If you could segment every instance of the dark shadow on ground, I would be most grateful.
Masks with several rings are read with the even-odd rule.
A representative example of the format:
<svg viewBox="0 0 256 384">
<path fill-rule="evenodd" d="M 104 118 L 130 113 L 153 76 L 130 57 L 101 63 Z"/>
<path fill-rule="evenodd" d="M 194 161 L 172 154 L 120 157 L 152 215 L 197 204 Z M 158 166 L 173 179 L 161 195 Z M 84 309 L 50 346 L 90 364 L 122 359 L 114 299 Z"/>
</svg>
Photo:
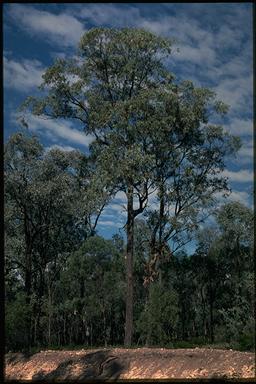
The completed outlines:
<svg viewBox="0 0 256 384">
<path fill-rule="evenodd" d="M 17 353 L 6 354 L 5 359 L 6 364 L 16 363 L 21 362 L 25 362 L 29 360 L 35 353 L 27 352 L 15 352 Z"/>
<path fill-rule="evenodd" d="M 49 382 L 62 380 L 75 381 L 85 381 L 89 380 L 92 381 L 117 380 L 122 372 L 127 368 L 127 364 L 118 357 L 113 355 L 110 350 L 106 350 L 102 351 L 98 351 L 82 356 L 69 357 L 66 361 L 64 361 L 54 370 L 47 374 L 41 371 L 34 375 L 33 374 L 32 380 L 37 380 Z"/>
</svg>

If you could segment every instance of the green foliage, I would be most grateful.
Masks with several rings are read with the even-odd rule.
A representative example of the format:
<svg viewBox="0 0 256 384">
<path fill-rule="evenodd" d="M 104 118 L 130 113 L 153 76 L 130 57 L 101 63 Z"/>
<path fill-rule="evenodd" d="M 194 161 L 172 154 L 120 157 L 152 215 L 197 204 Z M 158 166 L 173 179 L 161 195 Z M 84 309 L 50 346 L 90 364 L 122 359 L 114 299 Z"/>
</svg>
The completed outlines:
<svg viewBox="0 0 256 384">
<path fill-rule="evenodd" d="M 78 151 L 67 152 L 54 149 L 46 152 L 35 136 L 19 132 L 11 136 L 5 147 L 5 215 L 6 303 L 8 324 L 7 345 L 18 350 L 24 345 L 81 345 L 90 346 L 121 344 L 124 336 L 125 306 L 125 274 L 134 274 L 134 319 L 136 323 L 135 337 L 138 343 L 172 346 L 210 343 L 235 343 L 243 349 L 253 347 L 253 276 L 252 237 L 253 215 L 250 209 L 235 202 L 224 205 L 217 213 L 216 227 L 203 230 L 198 236 L 198 248 L 193 256 L 175 255 L 176 251 L 192 238 L 204 218 L 204 213 L 213 207 L 216 191 L 226 195 L 229 191 L 228 180 L 222 176 L 226 157 L 235 154 L 241 145 L 239 138 L 227 134 L 221 125 L 213 124 L 214 118 L 226 114 L 228 107 L 218 99 L 213 91 L 205 88 L 198 88 L 190 81 L 175 82 L 174 75 L 167 70 L 163 62 L 171 53 L 174 42 L 140 29 L 121 29 L 95 28 L 84 34 L 80 40 L 78 58 L 57 60 L 43 75 L 42 98 L 28 97 L 21 109 L 27 113 L 22 118 L 22 126 L 29 127 L 26 117 L 31 113 L 44 118 L 70 119 L 80 124 L 84 131 L 94 137 L 88 157 Z M 107 241 L 96 235 L 98 218 L 115 193 L 122 190 L 132 202 L 127 209 L 127 216 L 131 223 L 129 232 L 127 224 L 127 249 L 134 249 L 133 269 L 125 271 L 124 242 L 121 237 Z M 155 276 L 147 289 L 143 287 L 146 268 L 155 256 Z M 157 202 L 151 210 L 147 208 L 149 195 L 155 191 Z M 138 220 L 137 216 L 144 213 L 144 217 Z"/>
<path fill-rule="evenodd" d="M 164 345 L 172 340 L 174 331 L 178 319 L 177 294 L 173 291 L 167 290 L 159 284 L 155 283 L 150 286 L 149 293 L 149 297 L 141 314 L 137 322 L 137 326 L 141 339 L 149 345 Z"/>
<path fill-rule="evenodd" d="M 255 331 L 250 332 L 252 333 L 243 333 L 243 334 L 239 336 L 238 341 L 239 345 L 239 349 L 242 351 L 255 351 Z"/>
<path fill-rule="evenodd" d="M 67 152 L 55 149 L 45 152 L 36 138 L 23 132 L 19 132 L 11 136 L 5 147 L 5 224 L 6 236 L 5 240 L 6 250 L 5 254 L 6 266 L 6 296 L 8 300 L 13 300 L 16 294 L 13 284 L 19 292 L 25 292 L 27 302 L 32 304 L 32 294 L 36 297 L 30 312 L 30 321 L 32 325 L 27 330 L 35 340 L 39 337 L 43 327 L 48 327 L 47 323 L 54 314 L 53 307 L 51 303 L 55 278 L 59 276 L 62 265 L 68 257 L 70 253 L 75 251 L 88 235 L 91 235 L 95 228 L 91 217 L 96 214 L 97 219 L 99 207 L 104 206 L 107 194 L 99 193 L 96 200 L 92 194 L 93 189 L 95 193 L 95 184 L 89 182 L 92 178 L 92 172 L 86 157 L 77 151 Z M 98 182 L 97 189 L 101 188 Z M 44 311 L 48 312 L 46 317 Z"/>
<path fill-rule="evenodd" d="M 122 314 L 124 302 L 124 285 L 123 281 L 124 277 L 123 264 L 121 260 L 122 256 L 112 240 L 105 240 L 96 236 L 87 239 L 77 251 L 69 257 L 61 274 L 59 283 L 55 294 L 59 301 L 57 310 L 63 314 L 63 321 L 72 321 L 74 330 L 76 329 L 77 335 L 77 339 L 79 339 L 87 344 L 90 338 L 86 336 L 85 331 L 87 327 L 90 329 L 93 344 L 102 344 L 112 342 L 110 341 L 116 331 L 116 339 L 120 338 L 121 325 L 123 321 Z"/>
<path fill-rule="evenodd" d="M 29 347 L 29 336 L 28 331 L 29 323 L 30 319 L 31 307 L 26 304 L 26 299 L 24 294 L 20 293 L 16 296 L 15 301 L 6 302 L 5 309 L 5 337 L 6 347 L 8 351 L 10 350 L 15 351 L 20 350 L 24 350 Z"/>
<path fill-rule="evenodd" d="M 252 246 L 253 236 L 253 232 L 254 218 L 253 213 L 250 208 L 245 206 L 239 202 L 232 202 L 227 204 L 220 208 L 217 218 L 220 227 L 225 237 L 225 241 L 228 245 L 228 240 L 232 240 L 232 245 L 235 246 L 237 245 L 236 240 L 238 240 L 241 245 L 248 246 Z"/>
<path fill-rule="evenodd" d="M 148 249 L 144 240 L 150 232 L 141 231 L 144 224 L 137 222 L 135 270 L 136 300 L 135 312 L 136 328 L 135 336 L 138 345 L 164 346 L 168 348 L 192 348 L 199 346 L 213 348 L 245 350 L 254 350 L 255 322 L 253 315 L 253 277 L 246 273 L 247 263 L 243 266 L 241 295 L 234 294 L 235 275 L 229 277 L 230 272 L 234 274 L 231 253 L 223 253 L 223 248 L 218 246 L 217 232 L 221 237 L 221 232 L 215 231 L 212 237 L 201 235 L 200 239 L 205 255 L 199 253 L 189 257 L 184 254 L 178 254 L 162 268 L 162 281 L 151 283 L 148 292 L 143 286 L 143 265 L 147 258 Z M 60 271 L 52 284 L 50 305 L 47 290 L 44 294 L 41 309 L 37 340 L 43 348 L 87 348 L 105 345 L 121 345 L 123 340 L 125 281 L 123 242 L 121 238 L 116 236 L 112 241 L 95 236 L 86 240 L 77 251 L 73 252 L 66 260 L 58 260 Z M 30 307 L 26 303 L 26 297 L 22 292 L 22 283 L 14 278 L 12 289 L 7 284 L 6 319 L 6 340 L 8 350 L 21 350 L 28 346 L 28 326 L 30 322 L 32 309 L 37 303 L 36 294 L 32 299 Z M 213 298 L 213 326 L 216 342 L 210 344 L 210 305 Z M 48 343 L 49 314 L 51 321 L 51 342 Z M 50 269 L 46 270 L 46 281 L 50 282 L 49 278 Z M 37 319 L 34 313 L 32 320 L 32 325 Z M 211 288 L 215 292 L 212 298 Z"/>
</svg>

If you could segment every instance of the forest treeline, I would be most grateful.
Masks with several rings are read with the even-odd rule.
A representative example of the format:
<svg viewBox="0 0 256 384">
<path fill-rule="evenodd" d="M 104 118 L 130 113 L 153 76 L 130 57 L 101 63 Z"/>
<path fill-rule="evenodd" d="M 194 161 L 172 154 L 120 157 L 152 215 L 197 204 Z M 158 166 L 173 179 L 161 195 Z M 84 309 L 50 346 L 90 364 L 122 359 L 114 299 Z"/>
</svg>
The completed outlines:
<svg viewBox="0 0 256 384">
<path fill-rule="evenodd" d="M 178 78 L 171 72 L 174 41 L 140 29 L 92 28 L 81 37 L 77 54 L 56 60 L 42 75 L 42 83 L 36 93 L 25 100 L 18 114 L 24 130 L 11 135 L 5 146 L 4 170 L 5 176 L 5 244 L 7 348 L 16 348 L 84 343 L 92 346 L 123 344 L 127 347 L 134 345 L 170 345 L 175 342 L 196 339 L 206 341 L 234 341 L 252 347 L 253 306 L 252 211 L 238 203 L 231 203 L 218 209 L 218 199 L 229 194 L 230 189 L 224 172 L 227 160 L 236 154 L 242 142 L 221 125 L 229 109 L 211 89 L 197 86 L 191 81 Z M 40 125 L 50 119 L 59 130 L 65 130 L 66 126 L 83 130 L 90 142 L 84 154 L 78 151 L 65 152 L 59 149 L 45 149 L 29 131 L 37 126 L 40 118 Z M 98 222 L 104 210 L 114 199 L 121 192 L 125 204 L 123 238 L 116 236 L 112 241 L 97 237 Z M 186 244 L 197 237 L 198 246 L 193 256 L 180 253 Z M 214 216 L 216 223 L 207 228 Z"/>
<path fill-rule="evenodd" d="M 87 157 L 78 151 L 66 152 L 56 148 L 46 152 L 35 137 L 23 132 L 13 134 L 7 143 L 5 153 L 5 267 L 6 277 L 5 304 L 6 350 L 23 350 L 31 347 L 46 348 L 81 345 L 85 347 L 122 345 L 124 337 L 126 276 L 125 259 L 125 241 L 121 235 L 114 235 L 110 241 L 98 236 L 93 228 L 96 214 L 91 215 L 97 204 L 96 197 L 88 204 L 92 186 L 88 182 L 91 172 Z M 146 218 L 135 220 L 134 245 L 134 346 L 185 346 L 214 343 L 220 343 L 246 350 L 254 348 L 254 289 L 252 239 L 253 211 L 237 202 L 229 202 L 216 211 L 216 223 L 197 231 L 197 250 L 190 257 L 182 250 L 170 255 L 159 264 L 154 279 L 145 284 L 150 259 L 149 238 L 152 231 Z M 87 206 L 87 217 L 83 215 Z M 28 292 L 31 300 L 26 300 Z"/>
</svg>

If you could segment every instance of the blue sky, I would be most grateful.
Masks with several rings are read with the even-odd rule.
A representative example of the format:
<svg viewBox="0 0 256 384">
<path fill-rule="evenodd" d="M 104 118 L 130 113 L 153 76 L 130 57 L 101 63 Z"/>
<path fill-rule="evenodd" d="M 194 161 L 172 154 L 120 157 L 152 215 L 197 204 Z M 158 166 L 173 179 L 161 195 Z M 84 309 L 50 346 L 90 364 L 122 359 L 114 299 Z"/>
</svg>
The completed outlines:
<svg viewBox="0 0 256 384">
<path fill-rule="evenodd" d="M 252 107 L 253 101 L 252 92 L 253 84 L 252 3 L 190 3 L 184 4 L 172 3 L 154 4 L 150 3 L 102 4 L 96 3 L 82 4 L 78 3 L 48 4 L 28 4 L 4 4 L 4 137 L 6 141 L 13 132 L 19 129 L 16 119 L 17 108 L 27 96 L 37 94 L 37 87 L 41 82 L 41 76 L 47 66 L 51 65 L 57 57 L 68 57 L 77 53 L 77 45 L 82 34 L 91 28 L 101 26 L 118 28 L 123 27 L 140 27 L 161 35 L 175 38 L 176 42 L 173 54 L 168 61 L 168 66 L 178 80 L 187 79 L 191 80 L 198 86 L 209 87 L 215 91 L 220 99 L 230 105 L 230 110 L 223 124 L 226 130 L 242 138 L 242 146 L 236 159 L 227 159 L 227 168 L 223 174 L 229 177 L 232 192 L 228 200 L 237 200 L 252 208 L 253 172 L 253 138 Z M 69 122 L 46 121 L 34 118 L 30 122 L 30 128 L 39 138 L 46 148 L 58 146 L 68 150 L 76 148 L 86 152 L 92 139 L 84 134 L 79 126 Z M 120 192 L 113 201 L 105 210 L 98 227 L 99 233 L 107 237 L 119 231 L 125 223 L 124 196 Z"/>
</svg>

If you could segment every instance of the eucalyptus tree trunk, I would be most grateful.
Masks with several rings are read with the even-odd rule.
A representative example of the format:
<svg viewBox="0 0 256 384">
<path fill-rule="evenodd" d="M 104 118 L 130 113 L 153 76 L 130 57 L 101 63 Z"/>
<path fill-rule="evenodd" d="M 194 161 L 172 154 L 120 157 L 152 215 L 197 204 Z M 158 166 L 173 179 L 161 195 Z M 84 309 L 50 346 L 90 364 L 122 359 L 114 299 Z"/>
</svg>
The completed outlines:
<svg viewBox="0 0 256 384">
<path fill-rule="evenodd" d="M 164 182 L 161 180 L 159 187 L 159 196 L 160 200 L 159 205 L 160 203 L 159 210 L 159 245 L 161 248 L 162 242 L 164 222 L 164 215 L 165 203 L 164 196 L 165 198 Z"/>
<path fill-rule="evenodd" d="M 212 282 L 210 278 L 210 287 L 209 285 L 210 291 L 210 323 L 210 339 L 212 344 L 214 341 L 214 324 L 213 311 L 214 299 L 214 295 L 213 291 Z"/>
<path fill-rule="evenodd" d="M 52 305 L 51 294 L 51 289 L 49 285 L 48 290 L 48 344 L 50 347 L 51 343 L 51 323 L 52 311 L 52 307 L 51 309 Z"/>
<path fill-rule="evenodd" d="M 238 281 L 238 296 L 241 297 L 242 297 L 241 276 L 241 259 L 240 261 L 241 255 L 241 250 L 240 245 L 239 236 L 237 236 L 236 241 L 236 270 Z"/>
<path fill-rule="evenodd" d="M 133 187 L 129 185 L 127 195 L 127 222 L 126 231 L 127 237 L 126 260 L 126 307 L 125 330 L 125 334 L 124 345 L 127 347 L 131 346 L 132 342 L 133 328 L 133 253 L 134 231 L 134 226 L 133 203 Z"/>
<path fill-rule="evenodd" d="M 25 247 L 26 245 L 25 252 L 25 284 L 26 302 L 29 306 L 31 299 L 32 279 L 32 240 L 30 235 L 28 226 L 29 226 L 28 220 L 26 214 L 24 223 L 25 227 Z"/>
<path fill-rule="evenodd" d="M 159 217 L 159 246 L 161 251 L 162 249 L 163 243 L 162 245 L 163 237 L 164 219 L 165 201 L 164 196 L 165 198 L 165 194 L 164 183 L 162 179 L 159 187 L 160 197 Z M 160 285 L 162 282 L 162 273 L 161 266 L 160 264 L 159 271 L 159 279 Z"/>
<path fill-rule="evenodd" d="M 26 329 L 26 331 L 28 339 L 28 345 L 29 349 L 31 347 L 32 339 L 32 318 L 30 309 L 32 288 L 32 241 L 29 230 L 29 224 L 27 216 L 27 213 L 25 212 L 24 224 L 25 230 L 25 284 L 26 306 L 27 306 L 28 314 Z"/>
</svg>

